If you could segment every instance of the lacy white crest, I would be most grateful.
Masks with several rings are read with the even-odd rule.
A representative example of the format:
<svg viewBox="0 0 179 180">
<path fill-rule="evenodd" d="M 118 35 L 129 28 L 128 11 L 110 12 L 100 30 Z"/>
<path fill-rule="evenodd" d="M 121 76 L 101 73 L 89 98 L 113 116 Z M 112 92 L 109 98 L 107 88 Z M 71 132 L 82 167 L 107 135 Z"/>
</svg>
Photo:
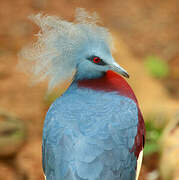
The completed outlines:
<svg viewBox="0 0 179 180">
<path fill-rule="evenodd" d="M 51 16 L 39 14 L 30 16 L 30 20 L 31 19 L 40 27 L 40 31 L 37 35 L 38 38 L 36 42 L 22 49 L 22 50 L 19 54 L 19 62 L 18 67 L 23 71 L 34 75 L 32 79 L 33 81 L 38 82 L 48 78 L 49 82 L 49 89 L 53 88 L 58 84 L 72 76 L 72 75 L 76 69 L 76 63 L 82 53 L 80 52 L 90 51 L 90 42 L 96 42 L 95 47 L 99 46 L 99 42 L 105 43 L 108 46 L 112 48 L 112 39 L 107 29 L 96 24 L 99 20 L 98 16 L 94 12 L 91 16 L 83 9 L 77 9 L 76 11 L 75 22 L 70 22 L 66 21 L 61 18 L 55 16 Z"/>
</svg>

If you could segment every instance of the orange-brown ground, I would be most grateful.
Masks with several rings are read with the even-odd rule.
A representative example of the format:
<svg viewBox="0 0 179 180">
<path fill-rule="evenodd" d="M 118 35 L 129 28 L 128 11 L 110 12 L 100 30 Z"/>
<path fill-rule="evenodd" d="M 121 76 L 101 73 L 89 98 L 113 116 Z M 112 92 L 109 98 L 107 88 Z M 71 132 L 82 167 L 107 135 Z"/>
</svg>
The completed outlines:
<svg viewBox="0 0 179 180">
<path fill-rule="evenodd" d="M 41 141 L 43 122 L 48 107 L 45 102 L 44 98 L 46 91 L 46 83 L 31 87 L 32 86 L 28 86 L 28 77 L 21 73 L 16 71 L 17 59 L 17 54 L 24 45 L 36 38 L 32 35 L 37 32 L 37 28 L 26 18 L 33 13 L 37 13 L 42 11 L 49 14 L 62 16 L 70 20 L 73 20 L 74 11 L 76 7 L 84 7 L 88 10 L 95 10 L 101 16 L 105 26 L 109 27 L 111 31 L 116 33 L 127 45 L 131 54 L 136 57 L 141 59 L 148 55 L 156 54 L 171 62 L 171 67 L 176 69 L 176 65 L 179 61 L 179 52 L 178 48 L 179 44 L 179 8 L 178 10 L 179 2 L 176 0 L 171 1 L 153 0 L 150 1 L 144 0 L 125 1 L 121 0 L 90 0 L 86 1 L 82 0 L 18 0 L 14 1 L 10 0 L 0 0 L 0 85 L 0 108 L 15 114 L 22 120 L 27 128 L 27 138 L 26 142 L 14 158 L 4 159 L 0 158 L 0 180 L 39 180 L 43 179 L 41 163 Z M 146 180 L 147 174 L 158 166 L 158 154 L 154 154 L 150 157 L 145 158 L 141 173 L 140 180 Z M 174 98 L 178 96 L 176 89 L 179 87 L 175 82 L 178 77 L 177 72 L 174 77 L 170 77 L 168 81 L 166 79 L 166 85 L 174 95 Z M 126 60 L 130 67 L 130 59 L 126 59 Z M 118 51 L 121 51 L 119 46 Z M 174 71 L 179 72 L 178 70 L 174 70 Z"/>
</svg>

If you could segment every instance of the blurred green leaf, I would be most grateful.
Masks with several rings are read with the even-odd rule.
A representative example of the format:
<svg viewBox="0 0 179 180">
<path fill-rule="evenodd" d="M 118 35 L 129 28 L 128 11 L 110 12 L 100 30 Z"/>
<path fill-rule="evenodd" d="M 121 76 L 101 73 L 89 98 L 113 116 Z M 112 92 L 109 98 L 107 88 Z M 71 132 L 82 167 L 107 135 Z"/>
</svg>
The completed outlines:
<svg viewBox="0 0 179 180">
<path fill-rule="evenodd" d="M 148 71 L 153 77 L 160 78 L 164 78 L 168 76 L 169 74 L 169 67 L 167 63 L 162 59 L 156 56 L 149 56 L 145 59 L 144 64 L 145 66 Z"/>
<path fill-rule="evenodd" d="M 153 154 L 151 153 L 157 152 L 159 151 L 159 147 L 158 142 L 159 139 L 162 134 L 163 130 L 162 128 L 155 127 L 154 123 L 151 121 L 147 121 L 146 123 L 145 121 L 146 129 L 146 142 L 144 150 L 144 154 L 146 155 Z"/>
<path fill-rule="evenodd" d="M 148 155 L 154 153 L 154 152 L 158 152 L 159 148 L 157 144 L 155 143 L 148 143 L 150 144 L 146 144 L 144 150 L 144 155 Z"/>
</svg>

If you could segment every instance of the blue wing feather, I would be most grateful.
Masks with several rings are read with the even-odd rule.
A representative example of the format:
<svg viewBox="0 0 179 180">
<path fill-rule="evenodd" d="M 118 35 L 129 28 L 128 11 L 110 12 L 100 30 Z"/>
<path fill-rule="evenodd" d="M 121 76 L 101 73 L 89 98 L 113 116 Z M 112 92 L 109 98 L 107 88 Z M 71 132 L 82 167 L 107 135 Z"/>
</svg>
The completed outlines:
<svg viewBox="0 0 179 180">
<path fill-rule="evenodd" d="M 114 93 L 106 93 L 102 94 L 91 91 L 78 90 L 74 93 L 69 93 L 56 100 L 48 111 L 44 125 L 43 136 L 43 167 L 47 180 L 107 180 L 135 180 L 135 172 L 137 160 L 134 154 L 130 152 L 131 148 L 132 148 L 137 131 L 138 116 L 137 115 L 137 108 L 134 102 L 126 97 L 120 96 Z M 88 99 L 86 99 L 83 93 L 88 93 Z"/>
</svg>

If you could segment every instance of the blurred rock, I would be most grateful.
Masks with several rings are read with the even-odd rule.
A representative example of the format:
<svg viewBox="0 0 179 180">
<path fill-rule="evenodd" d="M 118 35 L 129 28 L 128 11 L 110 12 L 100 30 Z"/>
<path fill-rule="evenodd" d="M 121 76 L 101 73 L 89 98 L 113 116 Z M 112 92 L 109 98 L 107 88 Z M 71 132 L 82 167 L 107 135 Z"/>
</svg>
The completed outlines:
<svg viewBox="0 0 179 180">
<path fill-rule="evenodd" d="M 25 133 L 25 129 L 24 125 L 21 120 L 18 119 L 14 116 L 7 112 L 0 110 L 0 158 L 6 158 L 10 156 L 14 156 L 20 149 L 23 145 L 25 141 L 26 137 Z"/>
<path fill-rule="evenodd" d="M 160 142 L 161 148 L 161 152 L 160 169 L 161 175 L 163 180 L 178 180 L 179 178 L 179 113 L 167 126 L 165 130 L 162 138 Z"/>
</svg>

